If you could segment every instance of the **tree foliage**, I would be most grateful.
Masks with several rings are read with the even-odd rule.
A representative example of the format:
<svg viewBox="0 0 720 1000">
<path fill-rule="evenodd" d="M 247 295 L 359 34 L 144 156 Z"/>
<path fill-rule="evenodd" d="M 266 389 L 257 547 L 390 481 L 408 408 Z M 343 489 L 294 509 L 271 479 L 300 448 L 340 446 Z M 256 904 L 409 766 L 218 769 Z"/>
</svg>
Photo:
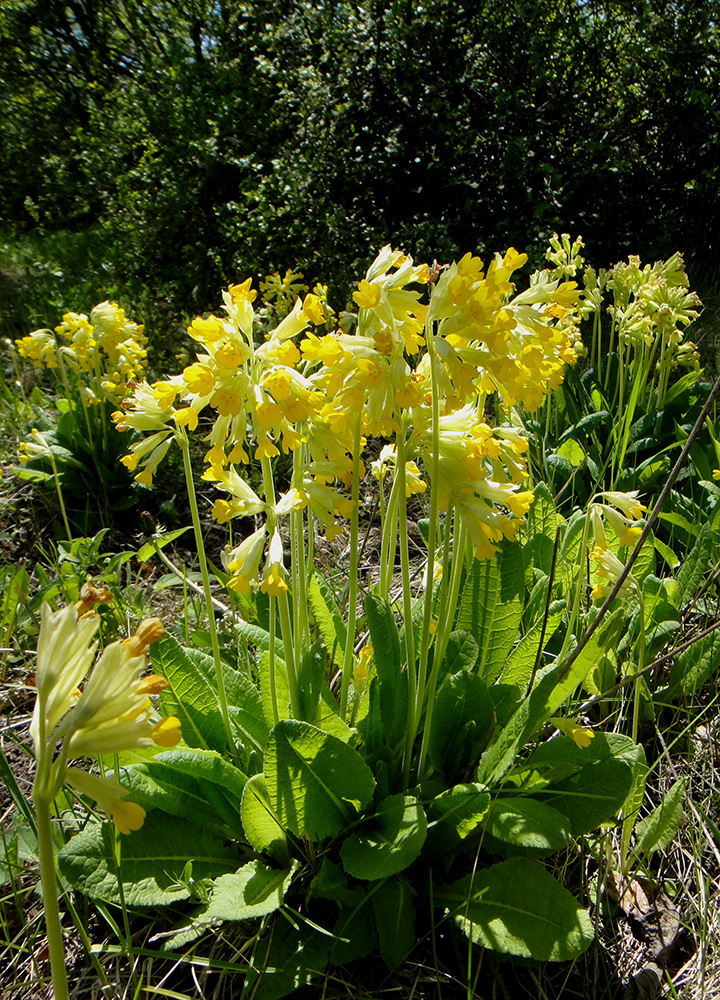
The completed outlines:
<svg viewBox="0 0 720 1000">
<path fill-rule="evenodd" d="M 679 248 L 716 267 L 720 256 L 713 234 L 718 228 L 720 37 L 715 0 L 510 0 L 506 5 L 474 0 L 375 0 L 363 5 L 335 0 L 158 0 L 9 0 L 0 11 L 0 95 L 5 112 L 0 123 L 0 215 L 6 223 L 100 232 L 115 275 L 138 295 L 144 287 L 158 291 L 176 308 L 204 308 L 220 282 L 294 265 L 319 278 L 333 266 L 340 287 L 376 248 L 391 239 L 421 258 L 447 259 L 462 247 L 493 248 L 542 240 L 559 227 L 585 236 L 595 259 L 607 264 L 641 245 L 646 257 L 666 255 Z"/>
</svg>

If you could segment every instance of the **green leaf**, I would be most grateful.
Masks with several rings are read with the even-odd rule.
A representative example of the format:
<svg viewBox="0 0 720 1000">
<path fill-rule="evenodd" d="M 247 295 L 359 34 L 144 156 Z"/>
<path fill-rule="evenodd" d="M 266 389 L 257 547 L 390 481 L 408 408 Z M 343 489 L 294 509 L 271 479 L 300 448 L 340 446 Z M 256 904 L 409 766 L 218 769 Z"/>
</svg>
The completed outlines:
<svg viewBox="0 0 720 1000">
<path fill-rule="evenodd" d="M 221 666 L 231 725 L 237 740 L 250 752 L 254 750 L 262 752 L 266 743 L 269 727 L 264 717 L 262 696 L 253 680 L 241 671 L 233 668 L 223 662 Z M 216 692 L 216 671 L 213 657 L 198 649 L 188 648 L 185 653 L 191 662 L 202 671 L 211 689 Z"/>
<path fill-rule="evenodd" d="M 556 562 L 556 572 L 559 580 L 569 589 L 574 589 L 578 567 L 584 558 L 582 550 L 586 519 L 583 512 L 578 511 L 570 519 L 562 537 Z"/>
<path fill-rule="evenodd" d="M 660 538 L 656 538 L 653 534 L 653 544 L 663 558 L 670 569 L 675 569 L 678 563 L 678 558 L 670 547 L 671 546 L 665 544 Z"/>
<path fill-rule="evenodd" d="M 297 836 L 307 835 L 319 839 L 339 833 L 371 799 L 375 786 L 372 773 L 357 752 L 335 737 L 301 721 L 285 719 L 270 732 L 265 754 L 265 776 L 272 806 L 282 825 Z"/>
<path fill-rule="evenodd" d="M 427 834 L 427 821 L 421 805 L 415 798 L 399 794 L 390 796 L 380 803 L 377 814 L 370 823 L 346 838 L 340 852 L 344 868 L 353 877 L 365 879 L 378 879 L 399 873 L 409 866 L 419 855 Z"/>
<path fill-rule="evenodd" d="M 527 797 L 516 796 L 493 800 L 484 825 L 488 833 L 498 841 L 515 846 L 532 849 L 543 854 L 549 854 L 566 846 L 571 841 L 572 831 L 567 816 L 546 803 Z"/>
<path fill-rule="evenodd" d="M 121 769 L 118 777 L 122 784 L 131 791 L 133 800 L 146 809 L 158 808 L 177 817 L 203 816 L 206 824 L 213 828 L 226 827 L 242 839 L 243 829 L 240 820 L 240 804 L 247 778 L 241 771 L 212 751 L 174 749 L 156 754 L 153 760 Z"/>
<path fill-rule="evenodd" d="M 167 632 L 152 648 L 151 657 L 154 670 L 168 681 L 169 687 L 161 694 L 161 702 L 166 714 L 172 714 L 178 717 L 182 723 L 183 739 L 188 746 L 222 751 L 227 747 L 222 718 L 216 691 L 204 672 L 187 654 L 177 641 Z"/>
<path fill-rule="evenodd" d="M 572 439 L 577 440 L 585 438 L 593 431 L 605 424 L 609 424 L 611 419 L 610 413 L 605 410 L 586 415 L 582 418 L 573 426 L 567 429 L 559 438 L 559 443 L 561 444 Z"/>
<path fill-rule="evenodd" d="M 147 542 L 141 546 L 136 554 L 136 558 L 139 563 L 143 563 L 156 554 L 157 549 L 162 549 L 190 530 L 190 525 L 167 533 L 159 533 L 153 537 L 152 541 Z"/>
<path fill-rule="evenodd" d="M 402 669 L 402 659 L 399 632 L 390 605 L 383 599 L 370 594 L 365 597 L 364 606 L 368 621 L 377 673 L 381 683 L 392 686 Z"/>
<path fill-rule="evenodd" d="M 259 860 L 253 860 L 234 873 L 226 874 L 214 880 L 209 904 L 194 916 L 192 923 L 178 930 L 178 934 L 169 940 L 169 946 L 175 949 L 182 947 L 206 930 L 221 923 L 263 917 L 277 910 L 282 904 L 287 883 L 293 873 L 292 868 L 278 869 L 268 867 Z"/>
<path fill-rule="evenodd" d="M 18 479 L 30 482 L 47 482 L 54 478 L 52 473 L 47 472 L 27 466 L 14 466 L 10 469 Z"/>
<path fill-rule="evenodd" d="M 557 455 L 567 460 L 573 468 L 579 468 L 585 460 L 586 456 L 585 450 L 577 440 L 571 439 L 566 439 L 557 450 Z"/>
<path fill-rule="evenodd" d="M 452 911 L 456 925 L 475 943 L 498 952 L 541 961 L 564 961 L 577 957 L 587 949 L 594 936 L 590 917 L 573 896 L 544 869 L 528 859 L 515 858 L 480 871 L 457 882 L 437 896 Z"/>
<path fill-rule="evenodd" d="M 486 786 L 475 783 L 458 784 L 436 796 L 428 806 L 432 820 L 428 832 L 426 852 L 437 855 L 446 852 L 455 846 L 462 840 L 484 831 L 484 821 L 491 803 L 491 798 Z"/>
<path fill-rule="evenodd" d="M 344 906 L 354 906 L 365 897 L 365 889 L 358 886 L 350 887 L 348 878 L 344 871 L 326 855 L 322 859 L 318 873 L 311 882 L 311 891 L 313 896 L 322 899 L 330 899 Z"/>
<path fill-rule="evenodd" d="M 273 809 L 263 774 L 256 774 L 245 785 L 241 806 L 242 823 L 248 841 L 255 850 L 261 853 L 266 853 L 275 858 L 282 864 L 287 864 L 289 856 L 285 832 Z"/>
<path fill-rule="evenodd" d="M 235 623 L 235 629 L 237 633 L 248 641 L 252 645 L 263 651 L 268 651 L 270 644 L 270 637 L 268 632 L 260 626 L 238 619 Z"/>
<path fill-rule="evenodd" d="M 305 721 L 316 724 L 321 692 L 324 679 L 327 656 L 327 651 L 324 641 L 318 640 L 303 652 L 298 673 L 298 684 L 301 718 Z"/>
<path fill-rule="evenodd" d="M 373 655 L 377 673 L 370 685 L 378 687 L 376 703 L 371 689 L 370 711 L 379 709 L 383 741 L 392 749 L 404 740 L 407 717 L 407 672 L 403 670 L 399 632 L 390 606 L 386 601 L 373 595 L 367 595 L 364 604 L 373 647 Z"/>
<path fill-rule="evenodd" d="M 258 941 L 253 950 L 253 961 L 248 967 L 245 984 L 247 995 L 256 1000 L 279 1000 L 301 987 L 309 985 L 320 970 L 325 968 L 332 941 L 330 937 L 320 933 L 313 927 L 302 923 L 297 929 L 287 919 L 275 919 L 268 931 Z"/>
<path fill-rule="evenodd" d="M 701 638 L 675 657 L 671 668 L 668 686 L 662 696 L 674 699 L 681 695 L 691 696 L 702 687 L 720 666 L 720 632 L 716 631 Z"/>
<path fill-rule="evenodd" d="M 545 643 L 549 642 L 561 621 L 566 608 L 566 601 L 556 601 L 550 607 L 543 631 L 543 618 L 535 623 L 508 656 L 500 678 L 502 683 L 516 686 L 524 690 L 531 678 L 541 640 Z"/>
<path fill-rule="evenodd" d="M 534 500 L 528 513 L 527 527 L 523 533 L 524 542 L 523 549 L 523 560 L 526 570 L 535 567 L 548 576 L 551 568 L 555 536 L 559 519 L 552 494 L 545 483 L 539 482 L 534 490 Z"/>
<path fill-rule="evenodd" d="M 385 963 L 391 972 L 404 963 L 415 945 L 416 941 L 414 926 L 415 922 L 415 894 L 407 881 L 394 878 L 383 883 L 373 894 L 372 901 L 378 937 L 380 953 Z"/>
<path fill-rule="evenodd" d="M 679 589 L 679 607 L 684 607 L 695 595 L 698 590 L 709 567 L 713 544 L 712 539 L 712 530 L 708 522 L 703 523 L 694 545 L 685 557 L 677 576 L 677 581 Z M 692 532 L 692 538 L 695 534 L 696 527 Z"/>
<path fill-rule="evenodd" d="M 475 763 L 487 742 L 494 715 L 493 705 L 486 686 L 478 676 L 464 670 L 446 678 L 437 694 L 428 743 L 428 755 L 433 766 L 450 778 Z"/>
<path fill-rule="evenodd" d="M 632 785 L 634 767 L 642 754 L 642 749 L 626 736 L 598 732 L 587 748 L 579 748 L 570 737 L 562 736 L 540 745 L 521 766 L 515 769 L 511 776 L 521 787 L 539 778 L 544 786 L 532 795 L 563 813 L 569 819 L 573 836 L 590 832 L 602 824 L 615 822 Z"/>
<path fill-rule="evenodd" d="M 183 872 L 188 862 L 192 862 L 194 878 L 198 880 L 217 877 L 237 869 L 239 857 L 237 848 L 215 837 L 205 826 L 179 820 L 158 810 L 148 813 L 142 828 L 121 839 L 120 877 L 122 888 L 121 896 L 115 864 L 115 829 L 112 823 L 90 823 L 60 850 L 58 860 L 59 872 L 74 887 L 88 896 L 118 905 L 124 900 L 127 905 L 136 906 L 166 905 L 191 897 L 190 889 L 182 884 Z"/>
<path fill-rule="evenodd" d="M 683 800 L 687 783 L 685 779 L 681 779 L 674 784 L 651 814 L 637 824 L 635 829 L 636 843 L 634 852 L 638 857 L 642 854 L 649 854 L 656 850 L 665 851 L 676 837 L 683 815 Z"/>
<path fill-rule="evenodd" d="M 587 646 L 576 659 L 568 670 L 563 662 L 557 663 L 543 674 L 530 693 L 521 703 L 504 728 L 497 740 L 483 756 L 478 769 L 477 779 L 491 785 L 498 781 L 514 762 L 521 747 L 525 745 L 532 736 L 564 703 L 574 692 L 594 665 L 594 658 L 613 642 L 623 620 L 622 609 L 618 609 L 596 632 Z"/>
<path fill-rule="evenodd" d="M 443 663 L 441 669 L 441 676 L 445 677 L 463 670 L 472 672 L 476 666 L 479 652 L 477 642 L 469 633 L 457 630 L 451 633 L 448 639 Z"/>
<path fill-rule="evenodd" d="M 331 953 L 331 961 L 336 965 L 343 965 L 369 955 L 378 948 L 378 940 L 374 915 L 370 897 L 367 894 L 359 897 L 357 903 L 352 907 L 341 906 L 333 932 L 336 940 Z"/>
<path fill-rule="evenodd" d="M 289 690 L 286 662 L 275 654 L 275 695 L 280 719 L 288 719 L 291 715 Z M 260 680 L 263 714 L 268 725 L 272 726 L 275 721 L 273 706 L 273 694 L 271 688 L 271 681 L 269 652 L 264 651 L 260 658 Z"/>
<path fill-rule="evenodd" d="M 325 578 L 316 569 L 310 578 L 307 589 L 309 604 L 315 621 L 335 666 L 341 669 L 346 639 L 346 628 L 339 609 L 335 601 Z"/>
<path fill-rule="evenodd" d="M 501 671 L 506 657 L 515 642 L 523 610 L 524 578 L 521 549 L 518 543 L 507 543 L 495 558 L 486 560 L 474 560 L 466 578 L 455 627 L 468 632 L 476 639 L 480 650 L 477 671 L 480 678 L 489 684 L 495 680 Z"/>
</svg>

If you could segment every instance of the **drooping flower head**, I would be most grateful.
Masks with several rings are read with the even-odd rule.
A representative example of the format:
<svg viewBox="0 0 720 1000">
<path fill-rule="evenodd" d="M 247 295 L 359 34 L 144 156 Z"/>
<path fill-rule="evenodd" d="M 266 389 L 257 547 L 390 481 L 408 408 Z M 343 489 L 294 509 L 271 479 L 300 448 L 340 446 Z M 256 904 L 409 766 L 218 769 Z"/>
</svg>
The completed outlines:
<svg viewBox="0 0 720 1000">
<path fill-rule="evenodd" d="M 175 746 L 181 738 L 179 719 L 172 717 L 160 718 L 150 699 L 150 695 L 157 694 L 167 686 L 165 679 L 153 674 L 140 677 L 146 665 L 147 648 L 164 632 L 159 619 L 146 619 L 131 638 L 109 644 L 92 668 L 97 645 L 95 638 L 100 619 L 92 607 L 109 599 L 109 592 L 87 584 L 83 587 L 79 602 L 54 612 L 45 602 L 42 607 L 36 671 L 37 697 L 30 729 L 38 763 L 33 795 L 49 800 L 56 796 L 66 779 L 80 790 L 96 797 L 102 809 L 108 803 L 121 801 L 126 793 L 98 783 L 92 776 L 79 778 L 75 768 L 69 776 L 67 762 L 73 758 L 100 755 L 153 744 L 165 747 Z M 138 828 L 142 820 L 138 808 L 128 803 L 107 809 L 112 815 L 124 817 L 118 825 L 125 832 Z M 91 674 L 85 685 L 80 688 L 89 670 Z"/>
</svg>

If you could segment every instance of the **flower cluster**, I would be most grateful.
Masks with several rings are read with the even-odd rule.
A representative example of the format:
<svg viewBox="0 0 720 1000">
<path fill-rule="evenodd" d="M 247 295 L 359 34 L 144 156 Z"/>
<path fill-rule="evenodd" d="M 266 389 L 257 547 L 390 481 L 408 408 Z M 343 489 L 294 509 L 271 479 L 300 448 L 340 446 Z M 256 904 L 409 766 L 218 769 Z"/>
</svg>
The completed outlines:
<svg viewBox="0 0 720 1000">
<path fill-rule="evenodd" d="M 596 496 L 590 508 L 589 514 L 593 537 L 593 546 L 588 556 L 596 568 L 596 580 L 592 593 L 594 598 L 603 599 L 618 580 L 624 569 L 624 564 L 614 549 L 633 548 L 642 532 L 640 520 L 647 508 L 640 502 L 638 492 L 606 491 Z M 640 588 L 635 578 L 629 573 L 620 592 L 626 594 L 637 593 Z M 605 530 L 609 526 L 613 533 L 615 542 L 613 548 Z"/>
<path fill-rule="evenodd" d="M 140 676 L 145 669 L 147 648 L 164 633 L 159 618 L 143 620 L 133 637 L 107 645 L 93 667 L 99 618 L 92 606 L 111 600 L 109 591 L 85 584 L 77 603 L 53 612 L 47 603 L 42 605 L 35 680 L 37 697 L 30 729 L 38 761 L 33 795 L 52 800 L 65 782 L 96 799 L 100 807 L 111 815 L 121 832 L 127 833 L 143 824 L 144 812 L 138 805 L 122 801 L 128 793 L 112 780 L 88 774 L 67 765 L 69 760 L 153 745 L 172 747 L 181 740 L 180 723 L 176 717 L 159 717 L 150 698 L 168 686 L 164 678 L 154 674 Z M 82 690 L 80 686 L 90 670 L 90 675 Z"/>
<path fill-rule="evenodd" d="M 106 301 L 95 306 L 90 315 L 67 312 L 54 331 L 38 330 L 16 341 L 20 356 L 31 360 L 36 367 L 57 368 L 64 364 L 78 379 L 80 390 L 85 402 L 96 401 L 106 396 L 115 400 L 125 395 L 130 381 L 143 376 L 147 354 L 143 327 L 129 320 L 117 304 Z"/>
<path fill-rule="evenodd" d="M 285 590 L 280 519 L 305 511 L 331 539 L 340 529 L 337 518 L 351 514 L 352 503 L 344 492 L 362 467 L 358 453 L 368 436 L 407 440 L 403 472 L 406 494 L 424 491 L 433 473 L 442 510 L 457 509 L 479 558 L 491 557 L 502 537 L 513 538 L 533 496 L 524 489 L 526 441 L 513 425 L 490 428 L 484 417 L 484 399 L 495 394 L 498 412 L 520 401 L 532 411 L 562 379 L 566 364 L 574 362 L 576 285 L 545 272 L 535 275 L 528 290 L 517 295 L 511 277 L 528 259 L 512 249 L 485 265 L 470 254 L 446 268 L 434 271 L 389 246 L 383 248 L 352 295 L 356 313 L 343 313 L 336 328 L 326 333 L 332 319 L 321 286 L 290 303 L 293 293 L 304 290 L 299 275 L 274 276 L 261 286 L 274 304 L 285 301 L 289 312 L 256 343 L 256 317 L 273 315 L 266 305 L 255 311 L 256 294 L 249 279 L 224 291 L 222 312 L 194 319 L 187 331 L 200 347 L 195 359 L 178 374 L 152 384 L 142 382 L 114 416 L 117 428 L 151 432 L 133 444 L 123 461 L 141 483 L 149 485 L 178 428 L 197 429 L 200 419 L 210 417 L 204 478 L 222 492 L 212 511 L 218 521 L 261 515 L 265 523 L 225 555 L 231 586 L 243 592 L 255 585 L 272 594 Z M 277 500 L 264 464 L 282 452 L 293 455 L 292 488 Z M 250 485 L 244 469 L 253 458 L 263 467 L 263 496 Z M 395 448 L 384 451 L 383 468 L 397 474 Z M 439 456 L 433 434 L 433 412 L 439 413 Z"/>
<path fill-rule="evenodd" d="M 655 354 L 658 347 L 670 366 L 680 365 L 699 370 L 699 356 L 696 346 L 691 342 L 683 342 L 683 329 L 699 316 L 700 301 L 695 293 L 688 291 L 689 283 L 682 256 L 676 253 L 667 260 L 641 266 L 639 256 L 630 256 L 627 263 L 619 263 L 609 272 L 607 285 L 614 293 L 614 304 L 610 309 L 621 341 L 639 350 Z"/>
</svg>

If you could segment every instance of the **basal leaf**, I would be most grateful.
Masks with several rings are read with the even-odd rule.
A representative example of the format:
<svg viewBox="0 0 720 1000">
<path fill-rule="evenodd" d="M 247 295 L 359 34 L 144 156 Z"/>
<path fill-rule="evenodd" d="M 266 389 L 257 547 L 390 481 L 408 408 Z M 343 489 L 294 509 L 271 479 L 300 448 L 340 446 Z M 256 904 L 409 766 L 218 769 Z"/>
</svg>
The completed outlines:
<svg viewBox="0 0 720 1000">
<path fill-rule="evenodd" d="M 314 618 L 329 654 L 338 669 L 342 666 L 343 655 L 346 639 L 346 629 L 343 619 L 326 581 L 322 575 L 315 571 L 310 578 L 307 590 L 310 607 Z"/>
<path fill-rule="evenodd" d="M 508 656 L 500 678 L 503 684 L 514 685 L 524 690 L 530 680 L 537 658 L 538 649 L 541 639 L 545 644 L 551 639 L 561 621 L 567 603 L 558 601 L 551 605 L 543 631 L 543 620 L 538 621 L 534 624 Z"/>
<path fill-rule="evenodd" d="M 318 972 L 325 968 L 332 941 L 329 935 L 319 934 L 315 928 L 302 923 L 297 928 L 286 919 L 275 919 L 268 931 L 258 941 L 253 951 L 253 961 L 248 967 L 245 986 L 248 994 L 255 1000 L 279 1000 L 303 986 L 309 985 Z"/>
<path fill-rule="evenodd" d="M 667 695 L 673 699 L 681 695 L 691 696 L 704 685 L 720 666 L 720 632 L 716 631 L 705 636 L 676 656 L 671 668 Z"/>
<path fill-rule="evenodd" d="M 264 717 L 262 696 L 255 683 L 247 674 L 223 662 L 221 666 L 231 725 L 236 735 L 236 739 L 249 751 L 263 751 L 269 729 Z M 216 691 L 216 671 L 213 657 L 200 650 L 186 648 L 185 653 L 194 665 L 202 671 L 213 691 Z"/>
<path fill-rule="evenodd" d="M 409 883 L 405 879 L 393 878 L 385 882 L 373 893 L 372 902 L 377 930 L 380 953 L 388 968 L 393 971 L 405 962 L 416 943 L 414 926 L 415 922 L 415 895 Z"/>
<path fill-rule="evenodd" d="M 143 827 L 122 839 L 120 873 L 123 898 L 120 894 L 115 861 L 115 829 L 111 823 L 90 823 L 59 851 L 58 863 L 61 874 L 73 886 L 88 896 L 119 905 L 123 899 L 130 906 L 166 905 L 190 897 L 190 889 L 182 883 L 185 866 L 191 861 L 195 880 L 214 878 L 237 869 L 239 857 L 236 847 L 225 843 L 204 826 L 187 821 L 179 822 L 177 818 L 156 810 L 147 814 Z"/>
<path fill-rule="evenodd" d="M 364 604 L 373 647 L 375 664 L 381 685 L 392 686 L 402 670 L 402 659 L 399 632 L 390 605 L 381 598 L 367 594 Z"/>
<path fill-rule="evenodd" d="M 282 903 L 286 886 L 293 873 L 293 868 L 276 869 L 268 867 L 259 860 L 254 860 L 235 872 L 221 876 L 213 881 L 209 902 L 195 914 L 191 923 L 178 929 L 177 933 L 165 941 L 167 946 L 174 949 L 182 948 L 207 930 L 222 923 L 263 917 L 277 910 Z"/>
<path fill-rule="evenodd" d="M 131 791 L 133 800 L 146 809 L 158 808 L 177 817 L 204 817 L 204 823 L 216 829 L 224 826 L 242 838 L 243 832 L 240 817 L 240 803 L 247 777 L 239 770 L 213 751 L 174 749 L 156 754 L 152 760 L 121 769 L 119 777 L 123 785 Z"/>
<path fill-rule="evenodd" d="M 635 855 L 649 854 L 656 850 L 664 851 L 674 839 L 678 831 L 683 815 L 683 799 L 686 787 L 686 781 L 681 779 L 674 784 L 651 814 L 637 824 L 635 830 L 636 838 Z"/>
<path fill-rule="evenodd" d="M 298 836 L 307 835 L 319 839 L 339 833 L 371 799 L 375 786 L 372 773 L 358 753 L 340 740 L 307 723 L 295 720 L 284 720 L 270 732 L 265 757 L 265 777 L 273 808 L 283 826 Z"/>
<path fill-rule="evenodd" d="M 634 768 L 643 751 L 625 735 L 598 733 L 587 748 L 579 748 L 570 737 L 563 736 L 540 745 L 521 766 L 513 772 L 513 776 L 521 780 L 531 780 L 534 773 L 547 782 L 544 788 L 532 795 L 568 816 L 574 837 L 590 832 L 602 824 L 614 822 L 631 788 Z"/>
<path fill-rule="evenodd" d="M 428 755 L 433 766 L 450 778 L 475 763 L 487 741 L 494 714 L 493 705 L 486 686 L 478 676 L 463 670 L 445 679 L 438 692 L 434 709 L 428 748 Z"/>
<path fill-rule="evenodd" d="M 518 627 L 522 616 L 524 583 L 521 549 L 518 543 L 507 543 L 496 558 L 487 560 L 474 560 L 466 578 L 455 627 L 468 632 L 476 639 L 479 649 L 477 675 L 488 684 L 496 679 L 517 636 Z"/>
<path fill-rule="evenodd" d="M 428 807 L 431 820 L 428 831 L 426 852 L 436 855 L 446 852 L 466 838 L 478 835 L 483 831 L 485 821 L 491 802 L 490 794 L 485 786 L 475 783 L 467 783 L 456 785 L 436 796 Z"/>
<path fill-rule="evenodd" d="M 166 713 L 176 715 L 182 723 L 183 739 L 188 746 L 222 751 L 227 747 L 221 714 L 216 692 L 203 670 L 188 657 L 185 651 L 173 637 L 167 633 L 152 648 L 151 657 L 154 670 L 168 681 L 169 687 L 161 694 L 161 702 Z"/>
<path fill-rule="evenodd" d="M 593 939 L 593 926 L 587 911 L 544 869 L 532 861 L 522 858 L 515 858 L 480 871 L 455 883 L 439 896 L 453 914 L 455 922 L 473 942 L 498 952 L 541 961 L 564 961 L 577 957 L 585 951 Z"/>
<path fill-rule="evenodd" d="M 546 803 L 527 797 L 517 796 L 494 799 L 485 820 L 485 827 L 488 833 L 498 841 L 518 847 L 530 848 L 545 855 L 561 849 L 569 843 L 572 836 L 572 830 L 567 816 Z"/>
<path fill-rule="evenodd" d="M 291 716 L 289 690 L 287 676 L 287 668 L 285 662 L 276 655 L 274 673 L 275 678 L 274 695 L 277 705 L 279 719 L 287 719 Z M 272 726 L 275 720 L 273 705 L 273 692 L 271 688 L 270 661 L 269 652 L 264 651 L 260 658 L 260 678 L 263 712 L 268 726 Z"/>
<path fill-rule="evenodd" d="M 245 785 L 241 807 L 242 822 L 248 841 L 256 851 L 268 854 L 284 864 L 288 863 L 289 856 L 285 832 L 272 807 L 263 774 L 256 774 Z"/>
<path fill-rule="evenodd" d="M 391 795 L 380 803 L 377 814 L 370 822 L 346 838 L 340 852 L 344 868 L 351 875 L 357 878 L 374 880 L 399 873 L 409 866 L 419 855 L 427 834 L 427 822 L 421 804 L 412 796 Z"/>
</svg>

